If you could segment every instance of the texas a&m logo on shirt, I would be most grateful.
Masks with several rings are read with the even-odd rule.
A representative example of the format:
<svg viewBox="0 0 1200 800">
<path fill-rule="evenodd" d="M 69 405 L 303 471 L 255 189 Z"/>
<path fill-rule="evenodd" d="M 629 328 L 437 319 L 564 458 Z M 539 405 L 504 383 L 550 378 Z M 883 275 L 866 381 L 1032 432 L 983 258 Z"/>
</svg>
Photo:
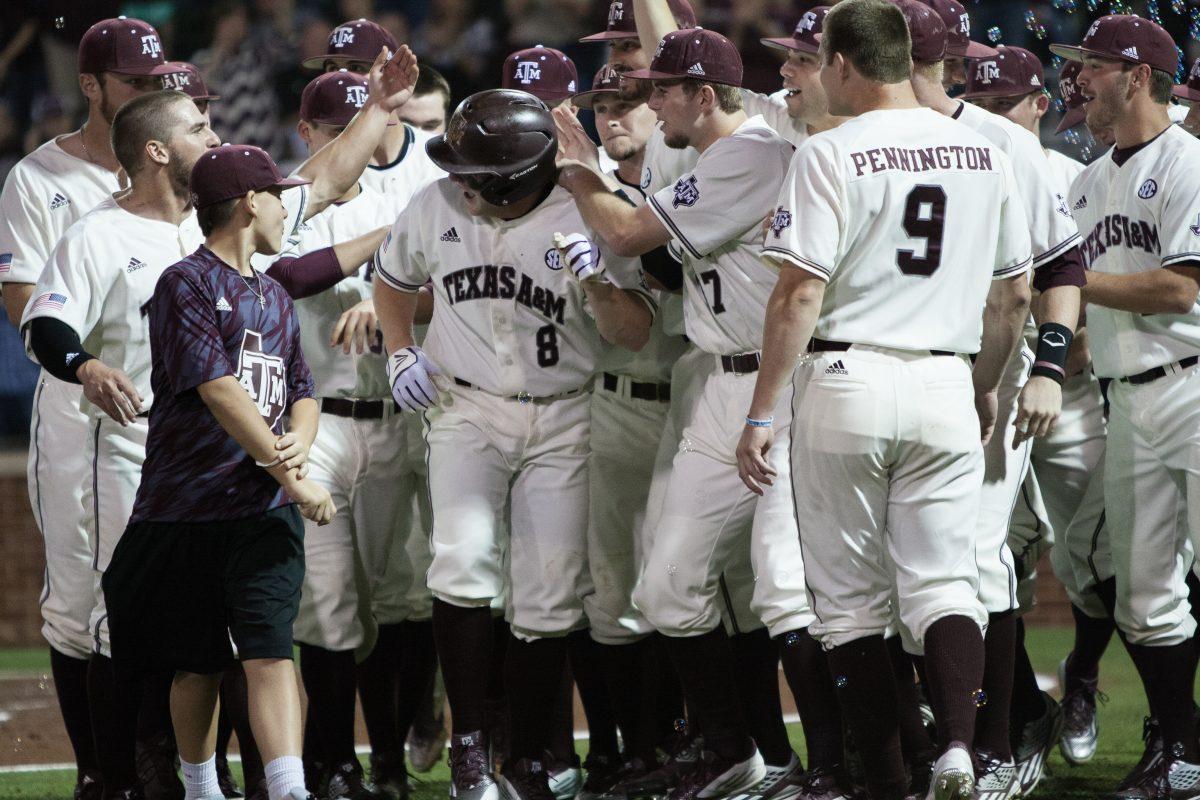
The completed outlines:
<svg viewBox="0 0 1200 800">
<path fill-rule="evenodd" d="M 699 200 L 699 192 L 696 185 L 697 179 L 695 175 L 691 175 L 680 179 L 676 183 L 674 189 L 673 207 L 678 209 L 681 205 L 689 207 L 693 206 Z"/>
<path fill-rule="evenodd" d="M 263 352 L 261 333 L 248 329 L 243 332 L 243 339 L 239 351 L 236 376 L 240 384 L 251 397 L 268 427 L 274 428 L 287 407 L 287 377 L 284 361 L 281 357 Z"/>
</svg>

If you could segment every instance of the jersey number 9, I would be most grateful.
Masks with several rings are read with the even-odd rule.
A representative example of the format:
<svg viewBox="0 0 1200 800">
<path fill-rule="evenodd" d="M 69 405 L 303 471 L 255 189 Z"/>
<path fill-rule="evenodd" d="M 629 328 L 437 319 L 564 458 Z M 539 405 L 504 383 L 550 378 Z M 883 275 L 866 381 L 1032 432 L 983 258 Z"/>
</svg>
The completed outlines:
<svg viewBox="0 0 1200 800">
<path fill-rule="evenodd" d="M 916 185 L 907 196 L 903 227 L 909 238 L 920 238 L 925 240 L 924 257 L 917 257 L 914 250 L 898 249 L 896 255 L 897 266 L 904 275 L 930 277 L 940 265 L 947 199 L 944 189 L 936 185 Z M 930 207 L 927 214 L 922 213 L 924 205 Z"/>
</svg>

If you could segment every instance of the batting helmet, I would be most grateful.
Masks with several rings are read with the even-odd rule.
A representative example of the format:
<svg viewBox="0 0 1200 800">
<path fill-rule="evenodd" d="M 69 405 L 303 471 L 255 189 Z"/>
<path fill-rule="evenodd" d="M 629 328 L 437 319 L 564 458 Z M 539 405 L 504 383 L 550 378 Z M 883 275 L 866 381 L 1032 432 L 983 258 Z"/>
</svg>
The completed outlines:
<svg viewBox="0 0 1200 800">
<path fill-rule="evenodd" d="M 547 106 L 533 95 L 518 90 L 495 89 L 479 92 L 463 100 L 452 115 L 446 133 L 430 139 L 426 144 L 427 153 L 437 166 L 451 174 L 480 176 L 474 181 L 482 199 L 494 205 L 507 205 L 527 197 L 552 183 L 556 172 L 557 135 L 554 120 Z"/>
</svg>

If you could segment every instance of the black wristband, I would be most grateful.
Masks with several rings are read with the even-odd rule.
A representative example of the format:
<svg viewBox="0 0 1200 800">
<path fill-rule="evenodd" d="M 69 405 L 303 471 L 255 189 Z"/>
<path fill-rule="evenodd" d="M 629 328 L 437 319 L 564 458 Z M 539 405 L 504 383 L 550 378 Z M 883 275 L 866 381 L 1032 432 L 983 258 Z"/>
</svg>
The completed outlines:
<svg viewBox="0 0 1200 800">
<path fill-rule="evenodd" d="M 1061 384 L 1066 376 L 1065 368 L 1068 352 L 1074 333 L 1065 326 L 1053 322 L 1040 325 L 1036 353 L 1031 375 L 1047 377 Z"/>
<path fill-rule="evenodd" d="M 84 351 L 79 337 L 75 330 L 60 319 L 49 317 L 37 317 L 26 324 L 25 331 L 32 352 L 44 369 L 57 379 L 77 384 L 82 382 L 75 376 L 79 366 L 95 357 Z"/>
</svg>

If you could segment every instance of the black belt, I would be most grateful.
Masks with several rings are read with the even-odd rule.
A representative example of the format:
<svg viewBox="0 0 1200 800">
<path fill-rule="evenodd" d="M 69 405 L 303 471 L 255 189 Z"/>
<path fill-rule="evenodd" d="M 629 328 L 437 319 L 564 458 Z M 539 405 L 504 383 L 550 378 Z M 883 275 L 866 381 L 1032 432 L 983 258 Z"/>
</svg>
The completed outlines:
<svg viewBox="0 0 1200 800">
<path fill-rule="evenodd" d="M 374 400 L 360 400 L 344 398 L 324 397 L 321 401 L 320 412 L 353 419 L 383 419 L 385 412 L 385 403 L 398 412 L 399 408 L 394 401 Z"/>
<path fill-rule="evenodd" d="M 1200 363 L 1200 356 L 1189 356 L 1171 364 L 1152 368 L 1140 373 L 1118 379 L 1120 382 L 1135 385 L 1146 384 L 1161 378 L 1173 371 L 1171 368 L 1186 369 Z"/>
<path fill-rule="evenodd" d="M 855 344 L 851 343 L 824 340 L 813 337 L 809 342 L 807 349 L 808 352 L 844 352 L 849 350 Z M 935 356 L 955 356 L 959 354 L 952 351 L 930 349 L 928 352 Z"/>
<path fill-rule="evenodd" d="M 760 366 L 760 354 L 756 352 L 752 353 L 746 353 L 730 356 L 726 355 L 720 356 L 720 361 L 722 368 L 725 373 L 746 374 L 757 372 Z"/>
<path fill-rule="evenodd" d="M 630 398 L 655 402 L 670 402 L 670 384 L 664 384 L 648 382 L 637 382 L 630 380 L 628 384 Z M 612 392 L 617 392 L 619 385 L 619 377 L 614 374 L 605 372 L 603 376 L 603 389 Z"/>
<path fill-rule="evenodd" d="M 539 404 L 546 403 L 551 401 L 573 397 L 583 394 L 585 389 L 581 388 L 549 396 L 534 396 L 527 392 L 522 391 L 515 395 L 507 396 L 503 396 L 504 399 L 516 401 L 522 403 L 534 403 Z M 480 387 L 458 377 L 453 378 L 456 385 L 481 391 L 485 391 Z"/>
</svg>

